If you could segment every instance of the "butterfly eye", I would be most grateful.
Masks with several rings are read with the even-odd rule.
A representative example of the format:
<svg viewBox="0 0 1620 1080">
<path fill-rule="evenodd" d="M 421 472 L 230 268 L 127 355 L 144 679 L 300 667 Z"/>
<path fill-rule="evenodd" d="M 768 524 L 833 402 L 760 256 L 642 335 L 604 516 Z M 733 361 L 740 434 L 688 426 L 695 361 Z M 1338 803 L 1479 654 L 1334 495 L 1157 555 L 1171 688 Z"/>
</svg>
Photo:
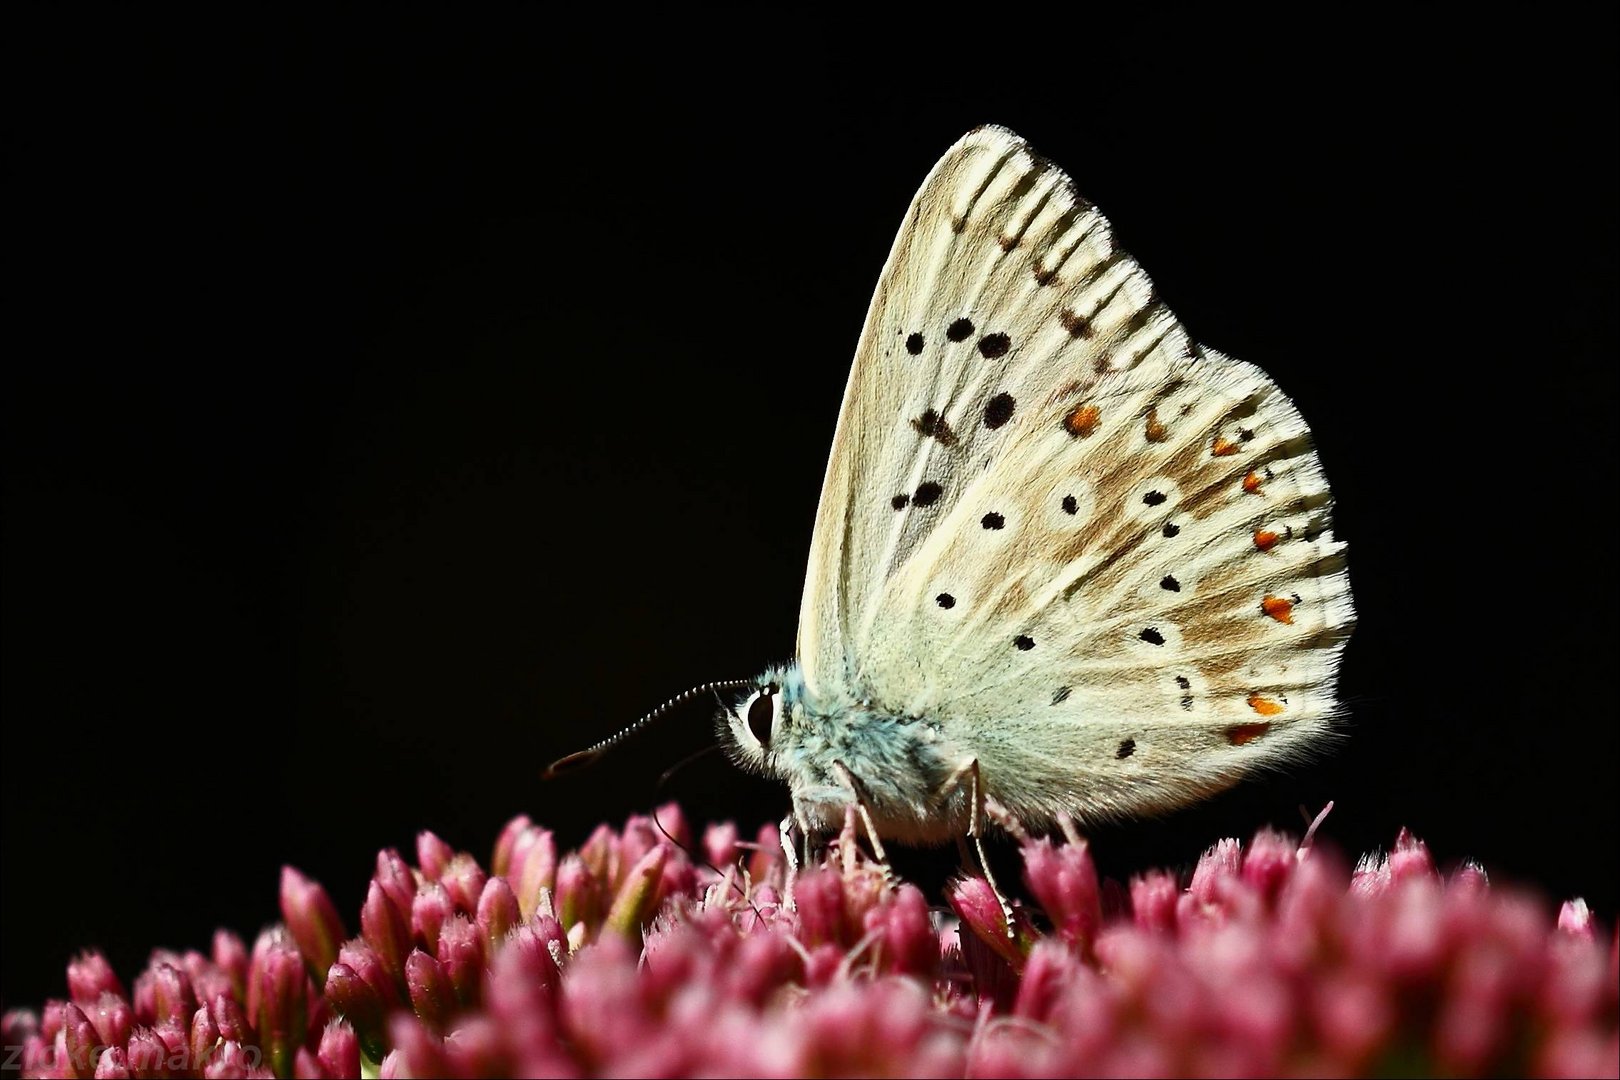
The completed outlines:
<svg viewBox="0 0 1620 1080">
<path fill-rule="evenodd" d="M 768 746 L 771 736 L 775 710 L 777 687 L 773 685 L 763 688 L 750 704 L 747 715 L 747 722 L 752 733 L 762 748 Z"/>
</svg>

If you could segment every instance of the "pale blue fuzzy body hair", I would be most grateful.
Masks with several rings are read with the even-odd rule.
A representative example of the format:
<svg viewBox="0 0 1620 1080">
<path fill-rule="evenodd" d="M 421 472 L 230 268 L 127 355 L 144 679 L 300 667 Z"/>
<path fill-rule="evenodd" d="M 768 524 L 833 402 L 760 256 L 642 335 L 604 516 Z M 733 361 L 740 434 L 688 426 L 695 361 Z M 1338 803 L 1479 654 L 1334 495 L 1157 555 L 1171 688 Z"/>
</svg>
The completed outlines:
<svg viewBox="0 0 1620 1080">
<path fill-rule="evenodd" d="M 973 756 L 950 744 L 938 720 L 925 717 L 897 715 L 851 693 L 828 701 L 811 694 L 797 662 L 768 669 L 754 680 L 755 687 L 719 716 L 720 740 L 738 766 L 785 781 L 792 793 L 795 817 L 801 828 L 814 832 L 836 831 L 859 794 L 882 836 L 909 843 L 944 843 L 967 832 L 969 813 L 969 782 L 957 770 Z M 771 685 L 779 688 L 780 701 L 768 746 L 761 746 L 747 720 L 749 704 Z M 854 792 L 836 765 L 841 763 L 860 788 Z"/>
</svg>

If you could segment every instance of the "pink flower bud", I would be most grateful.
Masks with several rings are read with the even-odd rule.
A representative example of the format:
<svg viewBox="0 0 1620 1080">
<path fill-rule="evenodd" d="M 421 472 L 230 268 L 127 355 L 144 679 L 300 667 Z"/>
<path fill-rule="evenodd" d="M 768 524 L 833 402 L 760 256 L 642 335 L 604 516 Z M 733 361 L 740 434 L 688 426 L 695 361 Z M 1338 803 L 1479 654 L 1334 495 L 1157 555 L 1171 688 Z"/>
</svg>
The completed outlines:
<svg viewBox="0 0 1620 1080">
<path fill-rule="evenodd" d="M 477 905 L 476 921 L 485 943 L 485 955 L 494 956 L 498 947 L 508 932 L 522 920 L 517 900 L 506 880 L 500 877 L 492 877 L 487 880 Z"/>
<path fill-rule="evenodd" d="M 424 878 L 428 881 L 437 881 L 456 852 L 447 843 L 430 831 L 424 830 L 417 835 L 417 852 L 418 866 Z"/>
<path fill-rule="evenodd" d="M 508 821 L 497 840 L 492 854 L 491 873 L 511 878 L 511 856 L 518 837 L 525 831 L 532 827 L 532 821 L 525 815 L 520 815 Z"/>
<path fill-rule="evenodd" d="M 86 950 L 68 964 L 67 979 L 70 1000 L 82 1006 L 94 1002 L 104 993 L 110 992 L 120 997 L 127 997 L 123 986 L 103 954 L 94 950 Z"/>
<path fill-rule="evenodd" d="M 122 997 L 112 991 L 103 991 L 94 1003 L 83 1010 L 95 1027 L 101 1043 L 112 1046 L 121 1046 L 126 1042 L 134 1024 L 133 1008 Z"/>
<path fill-rule="evenodd" d="M 245 1044 L 252 1041 L 252 1032 L 245 1013 L 235 998 L 221 994 L 216 996 L 209 1005 L 209 1015 L 217 1026 L 220 1038 Z"/>
<path fill-rule="evenodd" d="M 1017 970 L 1023 968 L 1026 952 L 1033 946 L 1035 937 L 1017 912 L 1011 934 L 1000 899 L 988 881 L 980 876 L 966 876 L 955 880 L 946 888 L 946 898 L 964 925 L 976 939 Z"/>
<path fill-rule="evenodd" d="M 1240 877 L 1268 904 L 1272 903 L 1291 877 L 1298 861 L 1298 848 L 1287 837 L 1266 828 L 1256 835 L 1243 855 Z"/>
<path fill-rule="evenodd" d="M 202 1075 L 208 1080 L 247 1080 L 260 1077 L 271 1077 L 273 1073 L 263 1060 L 258 1048 L 228 1040 L 221 1043 L 205 1064 Z"/>
<path fill-rule="evenodd" d="M 386 970 L 370 945 L 362 939 L 353 939 L 340 947 L 338 963 L 344 965 L 370 988 L 381 1008 L 390 1009 L 402 1003 L 395 982 Z"/>
<path fill-rule="evenodd" d="M 1053 928 L 1060 938 L 1083 955 L 1088 953 L 1100 927 L 1102 918 L 1099 881 L 1086 842 L 1068 843 L 1058 846 L 1044 838 L 1023 845 L 1024 879 L 1053 924 Z"/>
<path fill-rule="evenodd" d="M 567 934 L 559 921 L 553 917 L 540 916 L 526 924 L 539 940 L 559 969 L 565 964 L 570 952 L 570 945 Z"/>
<path fill-rule="evenodd" d="M 76 1005 L 70 1002 L 63 1008 L 62 1025 L 68 1062 L 73 1074 L 80 1076 L 91 1076 L 96 1066 L 96 1055 L 101 1044 L 96 1030 L 84 1012 Z"/>
<path fill-rule="evenodd" d="M 1234 839 L 1222 839 L 1205 852 L 1198 862 L 1188 889 L 1188 894 L 1198 906 L 1217 906 L 1227 894 L 1226 885 L 1239 879 L 1242 854 L 1241 845 Z"/>
<path fill-rule="evenodd" d="M 1013 1009 L 1013 1015 L 1037 1022 L 1044 1022 L 1061 996 L 1077 975 L 1079 966 L 1072 952 L 1056 939 L 1044 939 L 1033 945 L 1022 972 Z"/>
<path fill-rule="evenodd" d="M 761 825 L 756 833 L 752 852 L 747 859 L 747 869 L 752 881 L 759 883 L 768 881 L 785 870 L 785 860 L 779 828 L 773 824 Z M 782 883 L 779 875 L 775 880 L 779 887 Z"/>
<path fill-rule="evenodd" d="M 306 958 L 312 972 L 324 973 L 336 959 L 338 947 L 348 936 L 334 905 L 323 887 L 291 866 L 283 866 L 280 887 L 280 906 L 283 918 L 302 955 Z"/>
<path fill-rule="evenodd" d="M 476 926 L 464 915 L 457 914 L 444 924 L 439 943 L 437 960 L 454 989 L 457 1000 L 464 1006 L 470 1008 L 479 1003 L 483 958 L 480 935 Z"/>
<path fill-rule="evenodd" d="M 151 1029 L 159 1036 L 172 1057 L 181 1057 L 188 1051 L 189 1025 L 176 1019 L 163 1019 Z"/>
<path fill-rule="evenodd" d="M 403 1068 L 403 1075 L 413 1077 L 426 1077 L 468 1075 L 455 1072 L 445 1052 L 442 1040 L 426 1028 L 416 1017 L 402 1013 L 394 1015 L 389 1024 L 389 1036 L 399 1057 L 399 1066 Z"/>
<path fill-rule="evenodd" d="M 220 1039 L 220 1031 L 210 1009 L 205 1005 L 197 1009 L 193 1016 L 189 1030 L 187 1043 L 190 1059 L 194 1066 L 198 1063 L 205 1061 L 213 1052 Z"/>
<path fill-rule="evenodd" d="M 94 1077 L 98 1080 L 126 1080 L 132 1076 L 125 1051 L 123 1047 L 114 1045 L 106 1048 L 99 1056 L 95 1064 Z"/>
<path fill-rule="evenodd" d="M 639 942 L 643 925 L 650 920 L 656 909 L 659 898 L 657 890 L 669 849 L 659 844 L 649 849 L 628 872 L 606 916 L 604 926 L 632 942 Z"/>
<path fill-rule="evenodd" d="M 229 976 L 236 996 L 240 997 L 246 990 L 249 966 L 249 956 L 241 937 L 224 930 L 216 930 L 213 936 L 212 947 L 213 962 Z"/>
<path fill-rule="evenodd" d="M 174 1020 L 186 1025 L 198 1006 L 189 979 L 183 971 L 167 963 L 155 963 L 143 974 L 142 978 L 149 978 L 152 990 L 153 1010 L 152 1021 Z"/>
<path fill-rule="evenodd" d="M 566 955 L 566 942 L 561 940 L 561 931 L 555 920 L 545 919 L 554 930 L 544 935 L 535 924 L 524 924 L 515 929 L 505 940 L 490 965 L 487 977 L 485 1000 L 490 1013 L 507 1024 L 517 1026 L 537 1017 L 549 1017 L 554 1006 L 554 996 L 560 985 L 560 972 L 552 951 L 560 942 L 562 955 Z"/>
<path fill-rule="evenodd" d="M 377 1061 L 386 1051 L 384 1022 L 387 1007 L 374 988 L 347 964 L 340 960 L 329 970 L 324 991 L 326 999 L 354 1031 L 367 1056 Z"/>
<path fill-rule="evenodd" d="M 430 1030 L 439 1033 L 445 1032 L 456 1005 L 455 992 L 442 968 L 434 958 L 417 949 L 412 951 L 405 965 L 406 982 L 413 1009 Z"/>
<path fill-rule="evenodd" d="M 577 852 L 594 876 L 603 884 L 605 889 L 617 889 L 623 868 L 620 837 L 607 825 L 599 825 Z"/>
<path fill-rule="evenodd" d="M 278 942 L 267 951 L 259 971 L 259 1009 L 256 1028 L 270 1068 L 278 1076 L 290 1075 L 297 1047 L 304 1042 L 307 1025 L 306 979 L 304 959 L 295 946 L 288 942 Z"/>
<path fill-rule="evenodd" d="M 734 958 L 724 975 L 728 998 L 758 1010 L 782 987 L 802 980 L 803 959 L 790 943 L 786 934 L 764 932 L 745 935 L 739 944 Z M 937 950 L 926 970 L 938 970 L 939 964 Z"/>
<path fill-rule="evenodd" d="M 127 1067 L 132 1075 L 138 1077 L 157 1077 L 169 1075 L 167 1065 L 170 1054 L 167 1046 L 155 1031 L 145 1028 L 136 1028 L 132 1033 L 125 1047 Z"/>
<path fill-rule="evenodd" d="M 557 862 L 555 839 L 550 831 L 531 826 L 527 826 L 513 836 L 508 859 L 508 870 L 504 875 L 517 897 L 524 920 L 532 918 L 539 909 L 541 891 L 554 887 Z"/>
<path fill-rule="evenodd" d="M 447 864 L 439 880 L 451 898 L 457 911 L 470 915 L 476 912 L 477 904 L 486 883 L 486 874 L 470 855 L 458 854 Z"/>
<path fill-rule="evenodd" d="M 913 885 L 905 884 L 888 901 L 867 912 L 864 920 L 868 931 L 876 931 L 878 935 L 877 948 L 882 970 L 890 973 L 928 977 L 935 971 L 939 955 L 938 940 L 930 922 L 927 904 L 921 892 Z"/>
<path fill-rule="evenodd" d="M 11 1047 L 21 1046 L 27 1039 L 39 1037 L 39 1018 L 29 1009 L 12 1009 L 6 1011 L 0 1018 L 0 1045 Z"/>
<path fill-rule="evenodd" d="M 1453 872 L 1449 884 L 1452 891 L 1471 895 L 1480 893 L 1487 889 L 1489 884 L 1488 876 L 1484 868 L 1478 863 L 1470 860 L 1465 862 Z"/>
<path fill-rule="evenodd" d="M 405 959 L 411 947 L 410 918 L 411 908 L 406 908 L 403 913 L 390 899 L 382 884 L 375 877 L 369 884 L 366 900 L 362 907 L 360 920 L 362 937 L 375 953 L 383 969 L 396 980 L 403 979 Z"/>
<path fill-rule="evenodd" d="M 715 867 L 723 871 L 734 863 L 740 854 L 738 829 L 734 823 L 726 822 L 721 824 L 710 825 L 705 831 L 703 845 L 705 856 Z"/>
<path fill-rule="evenodd" d="M 411 915 L 411 924 L 414 935 L 424 941 L 430 950 L 436 951 L 443 923 L 454 913 L 454 905 L 447 891 L 435 880 L 426 884 L 415 896 Z"/>
<path fill-rule="evenodd" d="M 359 1041 L 352 1027 L 341 1019 L 335 1019 L 325 1024 L 316 1053 L 317 1059 L 326 1077 L 337 1078 L 359 1076 L 361 1071 L 360 1048 Z"/>
<path fill-rule="evenodd" d="M 1395 847 L 1388 858 L 1390 877 L 1395 883 L 1412 877 L 1437 878 L 1436 868 L 1425 844 L 1404 827 L 1398 833 Z"/>
<path fill-rule="evenodd" d="M 480 1016 L 469 1019 L 444 1039 L 443 1049 L 450 1062 L 451 1075 L 460 1076 L 498 1077 L 513 1074 L 501 1033 L 490 1019 Z"/>
<path fill-rule="evenodd" d="M 1586 941 L 1595 941 L 1595 929 L 1592 916 L 1584 899 L 1578 898 L 1566 902 L 1562 905 L 1558 914 L 1557 927 L 1562 932 Z"/>
<path fill-rule="evenodd" d="M 853 945 L 858 935 L 855 927 L 848 924 L 842 876 L 830 868 L 815 868 L 802 873 L 795 885 L 794 896 L 798 918 L 798 937 L 807 946 L 830 944 L 846 947 Z"/>
<path fill-rule="evenodd" d="M 1155 870 L 1133 878 L 1130 883 L 1131 908 L 1135 925 L 1145 930 L 1174 932 L 1177 922 L 1177 906 L 1181 895 L 1175 877 L 1167 871 Z"/>
<path fill-rule="evenodd" d="M 662 835 L 654 826 L 651 818 L 638 814 L 633 814 L 627 820 L 617 840 L 620 866 L 632 866 L 643 858 L 652 849 L 665 843 Z"/>
<path fill-rule="evenodd" d="M 75 1075 L 69 1066 L 65 1046 L 65 1037 L 58 1022 L 56 1033 L 51 1036 L 46 1036 L 43 1029 L 23 1040 L 22 1069 L 23 1075 L 43 1078 L 70 1077 Z"/>
<path fill-rule="evenodd" d="M 669 802 L 655 809 L 653 816 L 660 837 L 680 848 L 690 849 L 692 845 L 692 835 L 690 827 L 678 803 Z"/>
<path fill-rule="evenodd" d="M 262 970 L 266 956 L 271 948 L 285 942 L 288 938 L 285 928 L 278 925 L 263 930 L 256 938 L 249 957 L 244 998 L 247 1015 L 256 1021 L 260 1007 L 260 996 L 263 986 Z M 143 1018 L 143 1002 L 140 996 L 141 991 L 140 980 L 137 980 L 136 1012 L 138 1018 Z M 147 1001 L 151 1000 L 148 994 Z"/>
<path fill-rule="evenodd" d="M 597 880 L 577 855 L 567 855 L 556 870 L 556 916 L 563 926 L 571 928 L 580 922 L 593 927 L 601 918 L 601 895 Z"/>
<path fill-rule="evenodd" d="M 378 852 L 373 879 L 381 888 L 398 913 L 408 922 L 416 889 L 416 881 L 410 869 L 398 852 L 390 848 Z"/>
</svg>

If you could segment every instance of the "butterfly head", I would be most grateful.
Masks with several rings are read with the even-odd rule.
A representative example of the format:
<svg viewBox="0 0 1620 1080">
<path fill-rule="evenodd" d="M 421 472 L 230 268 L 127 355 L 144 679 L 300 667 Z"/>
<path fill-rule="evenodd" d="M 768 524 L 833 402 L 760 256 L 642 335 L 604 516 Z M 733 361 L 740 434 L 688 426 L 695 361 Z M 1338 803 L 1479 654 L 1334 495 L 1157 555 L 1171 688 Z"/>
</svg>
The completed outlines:
<svg viewBox="0 0 1620 1080">
<path fill-rule="evenodd" d="M 772 667 L 752 681 L 735 703 L 722 710 L 718 718 L 718 737 L 733 761 L 741 767 L 766 775 L 778 776 L 782 774 L 782 746 L 790 738 L 796 720 L 803 721 L 803 681 L 796 666 Z"/>
</svg>

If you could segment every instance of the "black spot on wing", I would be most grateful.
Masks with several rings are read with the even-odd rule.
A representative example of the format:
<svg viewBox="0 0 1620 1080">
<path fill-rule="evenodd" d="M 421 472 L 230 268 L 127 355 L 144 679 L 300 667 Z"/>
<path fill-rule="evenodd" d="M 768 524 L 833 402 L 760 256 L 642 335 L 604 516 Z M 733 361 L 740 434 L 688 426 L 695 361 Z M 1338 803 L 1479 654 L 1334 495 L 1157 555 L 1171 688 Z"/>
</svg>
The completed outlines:
<svg viewBox="0 0 1620 1080">
<path fill-rule="evenodd" d="M 1011 394 L 1003 392 L 993 397 L 986 405 L 984 412 L 984 423 L 987 428 L 996 429 L 1007 423 L 1011 418 L 1015 409 L 1015 400 Z"/>
<path fill-rule="evenodd" d="M 1005 333 L 999 332 L 988 334 L 981 338 L 978 344 L 978 348 L 982 356 L 988 359 L 994 359 L 1003 356 L 1009 351 L 1011 343 L 1009 336 Z"/>
<path fill-rule="evenodd" d="M 919 434 L 936 439 L 942 445 L 948 447 L 956 445 L 958 438 L 946 419 L 934 409 L 928 408 L 920 416 L 912 418 L 909 423 Z"/>
</svg>

